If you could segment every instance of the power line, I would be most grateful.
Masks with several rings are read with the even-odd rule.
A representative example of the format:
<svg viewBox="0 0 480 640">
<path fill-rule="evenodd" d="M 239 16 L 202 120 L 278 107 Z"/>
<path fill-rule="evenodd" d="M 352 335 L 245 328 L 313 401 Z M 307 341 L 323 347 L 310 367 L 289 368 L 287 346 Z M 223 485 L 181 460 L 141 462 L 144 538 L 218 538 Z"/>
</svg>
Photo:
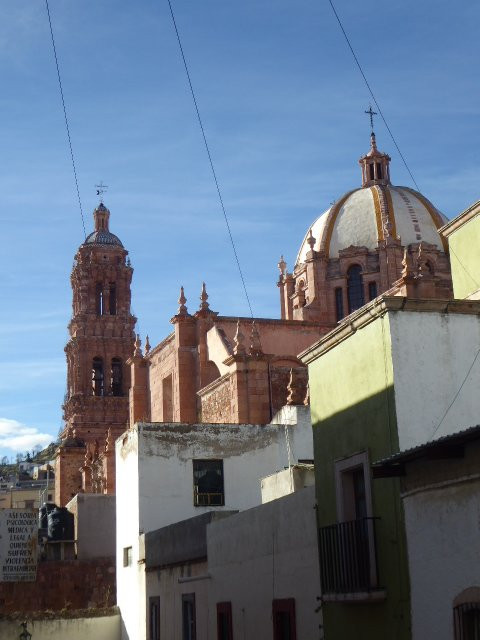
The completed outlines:
<svg viewBox="0 0 480 640">
<path fill-rule="evenodd" d="M 172 7 L 171 0 L 168 0 L 168 3 L 172 20 L 180 50 L 190 89 L 202 135 L 209 161 L 215 184 L 226 225 L 236 262 L 252 319 L 253 313 L 238 255 L 228 219 L 212 158 L 206 136 L 199 110 L 188 67 Z"/>
<path fill-rule="evenodd" d="M 453 398 L 451 402 L 445 411 L 442 417 L 429 439 L 431 440 L 440 427 L 448 413 L 458 397 L 474 366 L 477 359 L 480 354 L 480 349 L 478 349 L 474 358 L 458 390 Z"/>
<path fill-rule="evenodd" d="M 420 189 L 403 155 L 389 126 L 377 101 L 359 61 L 352 46 L 345 30 L 332 1 L 333 0 L 328 0 L 336 18 L 350 50 L 367 88 L 383 121 L 398 152 L 415 186 L 418 192 Z"/>
<path fill-rule="evenodd" d="M 86 231 L 83 212 L 80 195 L 76 169 L 73 151 L 68 120 L 62 85 L 57 54 L 56 49 L 48 1 L 49 0 L 45 0 L 46 7 L 48 18 L 53 49 L 61 98 L 63 109 L 67 135 L 69 145 L 77 196 L 78 200 L 84 235 L 86 239 Z"/>
</svg>

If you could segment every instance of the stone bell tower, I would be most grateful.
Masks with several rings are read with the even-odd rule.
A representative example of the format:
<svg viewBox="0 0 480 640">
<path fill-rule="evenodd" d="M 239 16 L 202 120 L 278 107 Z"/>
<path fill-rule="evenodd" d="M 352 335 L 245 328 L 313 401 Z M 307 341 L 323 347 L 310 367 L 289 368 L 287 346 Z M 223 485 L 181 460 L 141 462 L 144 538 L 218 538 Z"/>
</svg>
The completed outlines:
<svg viewBox="0 0 480 640">
<path fill-rule="evenodd" d="M 69 327 L 70 338 L 65 348 L 67 360 L 67 389 L 63 408 L 65 424 L 56 458 L 56 503 L 63 505 L 81 490 L 114 494 L 113 442 L 127 427 L 129 415 L 128 396 L 130 384 L 130 369 L 125 362 L 133 355 L 135 318 L 130 311 L 132 270 L 121 240 L 109 231 L 110 212 L 101 202 L 94 212 L 95 229 L 78 249 L 71 275 L 73 295 L 73 312 Z M 92 487 L 91 475 L 85 473 L 86 465 L 92 470 L 100 457 L 101 469 L 96 468 L 97 479 Z M 102 468 L 110 470 L 109 478 L 102 477 Z"/>
</svg>

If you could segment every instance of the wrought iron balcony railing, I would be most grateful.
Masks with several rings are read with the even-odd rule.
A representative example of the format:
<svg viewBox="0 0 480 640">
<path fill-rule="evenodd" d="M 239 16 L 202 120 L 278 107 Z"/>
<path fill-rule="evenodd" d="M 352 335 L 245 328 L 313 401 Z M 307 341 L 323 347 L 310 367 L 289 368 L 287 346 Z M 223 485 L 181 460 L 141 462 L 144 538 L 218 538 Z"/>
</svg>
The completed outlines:
<svg viewBox="0 0 480 640">
<path fill-rule="evenodd" d="M 324 595 L 366 592 L 378 589 L 378 580 L 376 556 L 375 525 L 377 518 L 363 518 L 351 521 L 343 522 L 325 527 L 319 528 L 319 548 L 322 591 Z"/>
</svg>

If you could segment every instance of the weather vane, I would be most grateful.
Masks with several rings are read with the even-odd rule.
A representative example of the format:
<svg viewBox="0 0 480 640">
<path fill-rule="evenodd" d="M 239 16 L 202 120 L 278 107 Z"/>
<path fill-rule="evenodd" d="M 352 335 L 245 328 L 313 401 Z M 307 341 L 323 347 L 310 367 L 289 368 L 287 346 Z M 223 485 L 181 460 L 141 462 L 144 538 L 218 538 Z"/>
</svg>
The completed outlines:
<svg viewBox="0 0 480 640">
<path fill-rule="evenodd" d="M 371 131 L 372 131 L 373 134 L 373 116 L 378 114 L 376 113 L 378 112 L 374 112 L 371 105 L 370 104 L 369 109 L 364 112 L 370 116 Z"/>
<path fill-rule="evenodd" d="M 103 202 L 103 194 L 107 191 L 108 187 L 108 185 L 104 185 L 102 180 L 100 183 L 95 185 L 96 191 L 96 195 L 100 197 L 100 202 Z"/>
</svg>

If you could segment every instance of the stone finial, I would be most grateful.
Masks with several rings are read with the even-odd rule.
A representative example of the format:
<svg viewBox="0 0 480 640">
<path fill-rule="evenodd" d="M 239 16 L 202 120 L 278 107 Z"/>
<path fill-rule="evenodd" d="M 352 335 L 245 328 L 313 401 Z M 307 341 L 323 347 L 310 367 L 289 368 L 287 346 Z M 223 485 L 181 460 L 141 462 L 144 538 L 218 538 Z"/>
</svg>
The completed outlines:
<svg viewBox="0 0 480 640">
<path fill-rule="evenodd" d="M 309 382 L 307 382 L 306 392 L 305 397 L 303 403 L 305 406 L 309 406 L 310 404 L 310 395 Z"/>
<path fill-rule="evenodd" d="M 408 259 L 408 251 L 406 247 L 404 250 L 404 254 L 402 262 L 402 277 L 404 278 L 410 275 L 410 269 Z"/>
<path fill-rule="evenodd" d="M 114 440 L 113 441 L 112 436 L 111 427 L 109 427 L 106 432 L 104 451 L 106 453 L 107 453 L 111 451 Z"/>
<path fill-rule="evenodd" d="M 180 315 L 187 315 L 188 313 L 187 308 L 185 304 L 187 300 L 184 294 L 184 288 L 185 287 L 181 286 L 180 291 L 180 296 L 178 300 L 179 307 L 178 310 L 177 314 Z"/>
<path fill-rule="evenodd" d="M 237 320 L 236 331 L 234 338 L 234 344 L 233 353 L 236 355 L 242 355 L 246 353 L 245 343 L 244 345 L 245 337 L 241 331 L 240 320 Z"/>
<path fill-rule="evenodd" d="M 422 244 L 420 243 L 418 248 L 417 259 L 417 277 L 421 277 L 425 275 L 429 272 L 427 261 L 424 257 L 422 248 Z"/>
<path fill-rule="evenodd" d="M 209 306 L 210 306 L 208 302 L 207 301 L 209 296 L 207 294 L 205 282 L 203 282 L 202 285 L 202 289 L 200 298 L 201 302 L 200 306 L 200 310 L 208 310 Z"/>
<path fill-rule="evenodd" d="M 285 256 L 281 255 L 280 260 L 277 265 L 281 276 L 285 275 L 287 269 L 287 265 L 284 259 L 284 257 Z"/>
<path fill-rule="evenodd" d="M 250 340 L 250 347 L 249 351 L 250 355 L 262 355 L 263 353 L 258 328 L 254 320 L 252 322 Z"/>
<path fill-rule="evenodd" d="M 383 224 L 383 228 L 384 238 L 387 239 L 392 237 L 392 224 L 388 218 L 384 220 Z"/>
<path fill-rule="evenodd" d="M 314 251 L 314 248 L 316 241 L 315 237 L 313 236 L 312 229 L 310 228 L 308 237 L 307 238 L 307 242 L 310 247 L 310 251 Z"/>
<path fill-rule="evenodd" d="M 141 342 L 140 335 L 136 333 L 136 338 L 134 344 L 134 357 L 138 356 L 142 357 L 143 355 L 141 347 Z"/>
<path fill-rule="evenodd" d="M 145 354 L 146 356 L 149 352 L 151 348 L 151 346 L 149 342 L 149 337 L 147 333 L 145 343 Z"/>
<path fill-rule="evenodd" d="M 304 401 L 299 395 L 301 390 L 297 383 L 297 377 L 294 373 L 293 367 L 292 369 L 291 367 L 290 372 L 289 382 L 287 386 L 288 395 L 287 396 L 287 405 L 298 405 L 303 403 Z"/>
</svg>

